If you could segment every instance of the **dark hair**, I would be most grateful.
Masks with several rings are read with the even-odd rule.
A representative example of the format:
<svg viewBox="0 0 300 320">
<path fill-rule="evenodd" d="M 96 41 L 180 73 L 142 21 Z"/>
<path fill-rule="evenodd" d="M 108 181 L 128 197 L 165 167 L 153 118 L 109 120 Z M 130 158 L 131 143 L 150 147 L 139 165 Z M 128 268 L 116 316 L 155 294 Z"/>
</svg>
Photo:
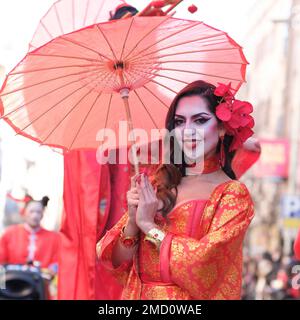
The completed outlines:
<svg viewBox="0 0 300 320">
<path fill-rule="evenodd" d="M 164 205 L 161 210 L 165 216 L 175 205 L 178 191 L 177 192 L 177 187 L 180 182 L 182 177 L 186 176 L 186 169 L 187 165 L 182 154 L 182 164 L 174 164 L 174 150 L 180 150 L 177 148 L 175 149 L 175 144 L 178 144 L 175 138 L 171 136 L 170 139 L 170 160 L 171 164 L 163 164 L 158 167 L 155 173 L 154 181 L 157 186 L 157 197 L 162 200 Z M 216 107 L 220 102 L 221 98 L 214 95 L 215 86 L 202 80 L 198 80 L 188 85 L 178 93 L 172 102 L 166 117 L 165 124 L 166 129 L 170 132 L 175 128 L 175 114 L 180 98 L 191 96 L 201 96 L 207 101 L 209 110 L 214 114 L 216 114 Z M 223 142 L 225 157 L 225 163 L 222 169 L 231 179 L 236 179 L 236 176 L 232 169 L 231 164 L 235 151 L 230 152 L 229 149 L 233 139 L 233 136 L 225 134 Z M 220 139 L 216 148 L 216 153 L 219 153 L 221 148 L 221 141 Z M 221 121 L 217 117 L 217 122 L 221 123 Z"/>
<path fill-rule="evenodd" d="M 40 201 L 44 208 L 47 207 L 49 200 L 50 200 L 48 196 L 44 196 Z"/>
<path fill-rule="evenodd" d="M 25 210 L 29 204 L 29 203 L 33 202 L 37 202 L 41 203 L 42 207 L 45 208 L 46 208 L 49 201 L 50 200 L 48 196 L 44 196 L 41 200 L 34 200 L 30 195 L 26 195 L 26 196 L 29 200 L 26 203 L 24 207 Z"/>
<path fill-rule="evenodd" d="M 116 11 L 110 19 L 111 20 L 117 20 L 122 18 L 125 14 L 130 13 L 133 15 L 135 15 L 139 12 L 138 11 L 135 7 L 131 6 L 127 5 L 129 6 L 123 6 L 120 8 L 116 10 Z"/>
</svg>

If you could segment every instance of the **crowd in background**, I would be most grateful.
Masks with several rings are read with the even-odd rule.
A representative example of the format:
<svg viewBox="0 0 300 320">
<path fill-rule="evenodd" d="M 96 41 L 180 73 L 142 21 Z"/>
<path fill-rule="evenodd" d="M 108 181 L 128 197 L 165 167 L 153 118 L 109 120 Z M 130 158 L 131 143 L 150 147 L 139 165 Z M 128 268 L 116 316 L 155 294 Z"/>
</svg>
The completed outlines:
<svg viewBox="0 0 300 320">
<path fill-rule="evenodd" d="M 242 297 L 243 300 L 300 300 L 300 261 L 297 261 L 293 254 L 287 255 L 282 254 L 279 250 L 272 253 L 266 251 L 262 254 L 252 256 L 245 254 L 244 259 Z"/>
</svg>

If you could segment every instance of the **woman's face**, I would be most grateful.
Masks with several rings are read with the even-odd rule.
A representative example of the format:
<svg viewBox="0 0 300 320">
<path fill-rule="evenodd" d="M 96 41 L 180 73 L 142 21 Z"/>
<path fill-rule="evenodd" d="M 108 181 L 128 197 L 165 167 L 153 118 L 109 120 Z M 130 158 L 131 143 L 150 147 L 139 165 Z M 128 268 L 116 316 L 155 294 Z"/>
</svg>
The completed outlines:
<svg viewBox="0 0 300 320">
<path fill-rule="evenodd" d="M 24 217 L 25 217 L 25 221 L 30 227 L 34 228 L 39 227 L 43 216 L 44 209 L 41 203 L 36 201 L 32 201 L 26 206 Z"/>
<path fill-rule="evenodd" d="M 198 95 L 194 95 L 192 96 L 184 97 L 179 100 L 175 114 L 174 122 L 175 126 L 175 136 L 181 149 L 183 150 L 185 155 L 188 159 L 195 160 L 199 158 L 207 158 L 215 154 L 219 138 L 218 122 L 216 116 L 209 110 L 206 99 Z"/>
</svg>

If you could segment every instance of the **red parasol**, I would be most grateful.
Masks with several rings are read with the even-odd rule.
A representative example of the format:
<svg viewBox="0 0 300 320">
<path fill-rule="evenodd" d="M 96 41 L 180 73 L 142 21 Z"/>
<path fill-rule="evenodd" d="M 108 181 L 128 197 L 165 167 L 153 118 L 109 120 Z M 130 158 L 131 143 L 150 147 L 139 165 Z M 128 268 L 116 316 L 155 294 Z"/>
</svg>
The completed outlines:
<svg viewBox="0 0 300 320">
<path fill-rule="evenodd" d="M 230 81 L 234 91 L 238 90 L 244 81 L 247 62 L 240 46 L 225 33 L 201 22 L 179 19 L 168 16 L 146 17 L 132 17 L 116 21 L 102 22 L 98 17 L 93 20 L 90 16 L 93 10 L 72 8 L 68 22 L 69 28 L 64 27 L 65 19 L 60 18 L 58 7 L 62 3 L 73 3 L 73 1 L 58 1 L 42 20 L 28 52 L 22 61 L 8 74 L 1 90 L 0 114 L 18 133 L 44 144 L 65 149 L 98 148 L 100 143 L 96 138 L 100 129 L 110 129 L 118 133 L 120 120 L 128 120 L 129 129 L 140 128 L 146 130 L 149 139 L 151 128 L 164 129 L 164 120 L 171 101 L 177 93 L 190 82 L 201 79 L 214 84 Z M 117 139 L 111 147 L 127 144 L 127 139 L 117 135 Z M 55 32 L 47 27 L 55 25 L 51 19 L 58 19 Z M 79 12 L 86 14 L 79 19 Z M 139 143 L 146 143 L 141 136 Z M 77 24 L 76 19 L 85 22 Z M 45 32 L 42 38 L 41 27 Z"/>
</svg>

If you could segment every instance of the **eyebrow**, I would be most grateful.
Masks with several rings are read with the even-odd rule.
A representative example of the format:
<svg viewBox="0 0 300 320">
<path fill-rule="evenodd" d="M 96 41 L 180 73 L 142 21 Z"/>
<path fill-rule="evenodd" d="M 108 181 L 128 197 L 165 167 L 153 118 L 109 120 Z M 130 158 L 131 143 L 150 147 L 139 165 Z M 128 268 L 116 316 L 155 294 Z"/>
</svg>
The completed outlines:
<svg viewBox="0 0 300 320">
<path fill-rule="evenodd" d="M 211 115 L 205 112 L 201 112 L 201 113 L 196 114 L 192 116 L 192 119 L 199 117 L 197 116 L 206 115 Z M 175 118 L 176 117 L 180 118 L 185 119 L 185 117 L 181 115 L 177 114 L 175 114 Z"/>
</svg>

